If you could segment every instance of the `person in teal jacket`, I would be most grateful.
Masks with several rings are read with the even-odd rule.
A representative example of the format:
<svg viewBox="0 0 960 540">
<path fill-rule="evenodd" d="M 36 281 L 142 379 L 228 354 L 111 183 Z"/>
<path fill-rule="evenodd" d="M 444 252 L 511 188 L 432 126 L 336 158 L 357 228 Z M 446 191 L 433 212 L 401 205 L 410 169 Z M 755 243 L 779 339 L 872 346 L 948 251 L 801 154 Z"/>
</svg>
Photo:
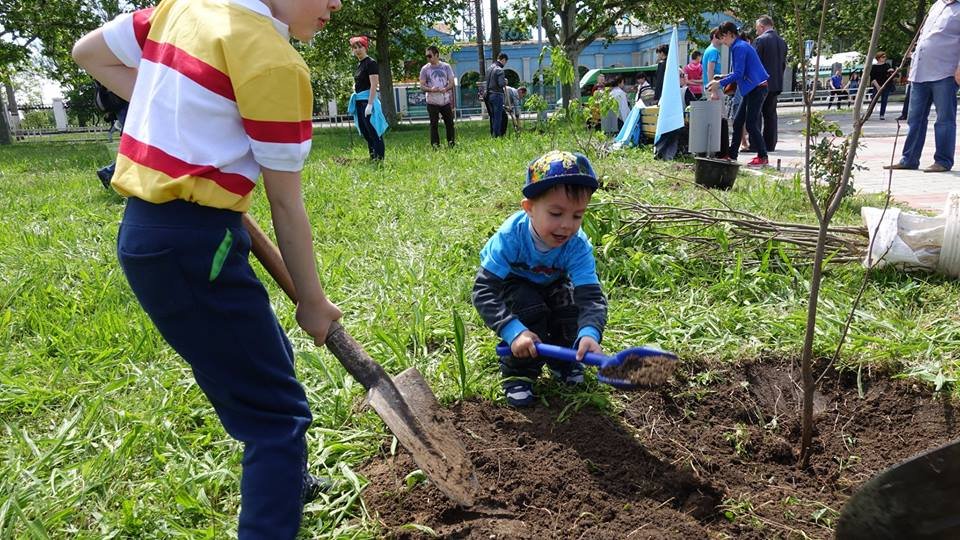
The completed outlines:
<svg viewBox="0 0 960 540">
<path fill-rule="evenodd" d="M 718 85 L 722 88 L 734 82 L 743 98 L 734 120 L 732 141 L 739 142 L 745 127 L 750 136 L 750 140 L 756 145 L 757 155 L 748 165 L 753 166 L 763 166 L 769 162 L 766 147 L 763 141 L 760 124 L 760 112 L 768 91 L 767 86 L 768 75 L 755 49 L 748 43 L 740 38 L 736 25 L 729 21 L 719 25 L 718 34 L 721 43 L 730 47 L 731 73 L 717 81 L 712 81 L 707 89 L 713 91 Z M 740 145 L 733 143 L 730 147 L 730 158 L 736 160 Z"/>
</svg>

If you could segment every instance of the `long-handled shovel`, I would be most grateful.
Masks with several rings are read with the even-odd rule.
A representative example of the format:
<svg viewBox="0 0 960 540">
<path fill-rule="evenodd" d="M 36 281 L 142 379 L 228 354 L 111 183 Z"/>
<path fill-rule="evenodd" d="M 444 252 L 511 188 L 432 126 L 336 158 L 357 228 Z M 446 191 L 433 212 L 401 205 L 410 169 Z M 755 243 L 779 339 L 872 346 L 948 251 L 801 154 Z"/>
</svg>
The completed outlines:
<svg viewBox="0 0 960 540">
<path fill-rule="evenodd" d="M 330 326 L 325 345 L 353 377 L 368 390 L 367 400 L 401 444 L 411 453 L 417 465 L 438 488 L 452 500 L 463 506 L 473 506 L 480 491 L 474 467 L 452 426 L 438 413 L 439 404 L 423 377 L 415 368 L 409 368 L 392 379 L 337 322 Z M 296 303 L 296 293 L 292 279 L 287 271 L 278 249 L 250 216 L 244 214 L 244 224 L 251 238 L 253 253 L 289 297 Z"/>
<path fill-rule="evenodd" d="M 836 540 L 892 540 L 906 539 L 943 540 L 960 538 L 960 441 L 955 441 L 930 451 L 925 452 L 884 471 L 865 483 L 845 504 L 840 515 L 836 532 Z"/>
</svg>

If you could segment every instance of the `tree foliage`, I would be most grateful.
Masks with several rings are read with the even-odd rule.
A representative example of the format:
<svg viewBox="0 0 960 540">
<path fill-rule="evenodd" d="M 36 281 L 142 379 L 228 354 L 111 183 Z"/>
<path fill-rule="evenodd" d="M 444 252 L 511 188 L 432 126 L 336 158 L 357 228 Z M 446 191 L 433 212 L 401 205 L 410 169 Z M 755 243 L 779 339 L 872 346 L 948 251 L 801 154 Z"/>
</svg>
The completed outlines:
<svg viewBox="0 0 960 540">
<path fill-rule="evenodd" d="M 505 12 L 501 12 L 500 15 L 499 27 L 501 35 L 503 41 L 519 41 L 528 40 L 532 38 L 531 26 L 523 19 Z"/>
<path fill-rule="evenodd" d="M 743 20 L 745 25 L 752 29 L 754 22 L 759 15 L 767 14 L 773 17 L 778 33 L 788 42 L 790 62 L 797 63 L 802 52 L 799 45 L 803 40 L 816 38 L 824 5 L 816 0 L 801 0 L 773 3 L 763 0 L 735 0 L 731 7 Z M 875 17 L 877 6 L 874 2 L 866 3 L 861 0 L 832 0 L 827 3 L 823 42 L 816 53 L 827 56 L 844 51 L 864 51 L 868 48 L 870 37 L 868 23 Z M 898 60 L 905 52 L 931 2 L 927 0 L 908 0 L 886 5 L 883 24 L 880 30 L 879 49 L 887 51 L 892 59 Z M 799 31 L 795 12 L 800 12 L 800 26 Z"/>
<path fill-rule="evenodd" d="M 353 0 L 344 3 L 340 11 L 333 14 L 330 24 L 321 32 L 310 46 L 316 53 L 309 56 L 317 81 L 323 81 L 327 89 L 339 88 L 343 80 L 336 75 L 327 78 L 324 68 L 344 70 L 348 64 L 340 62 L 341 58 L 349 58 L 348 38 L 353 35 L 365 35 L 371 38 L 369 53 L 379 64 L 380 98 L 387 120 L 394 125 L 398 120 L 397 108 L 393 94 L 393 80 L 396 74 L 409 76 L 423 64 L 423 52 L 429 42 L 423 31 L 436 22 L 451 21 L 466 4 L 463 0 L 446 1 L 436 0 Z M 351 77 L 356 64 L 356 60 L 350 60 L 348 73 Z"/>
</svg>

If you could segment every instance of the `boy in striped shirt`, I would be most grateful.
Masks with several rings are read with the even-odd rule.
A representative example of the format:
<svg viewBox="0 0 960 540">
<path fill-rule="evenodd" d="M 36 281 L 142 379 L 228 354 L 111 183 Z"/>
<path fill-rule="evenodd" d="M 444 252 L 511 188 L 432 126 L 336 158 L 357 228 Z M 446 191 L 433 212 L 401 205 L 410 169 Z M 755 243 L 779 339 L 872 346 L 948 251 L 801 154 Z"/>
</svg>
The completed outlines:
<svg viewBox="0 0 960 540">
<path fill-rule="evenodd" d="M 111 186 L 128 199 L 118 238 L 119 261 L 136 297 L 168 343 L 190 364 L 197 382 L 214 407 L 227 433 L 244 443 L 239 538 L 294 538 L 299 528 L 303 504 L 317 481 L 307 473 L 305 432 L 312 419 L 303 388 L 295 377 L 293 351 L 271 308 L 269 298 L 248 263 L 250 240 L 241 222 L 261 174 L 280 249 L 298 293 L 297 323 L 320 345 L 332 323 L 342 312 L 326 298 L 318 278 L 310 228 L 301 193 L 301 170 L 311 145 L 312 94 L 308 69 L 288 39 L 308 40 L 324 27 L 341 0 L 162 0 L 156 7 L 125 14 L 81 38 L 74 47 L 74 58 L 94 78 L 131 103 Z"/>
</svg>

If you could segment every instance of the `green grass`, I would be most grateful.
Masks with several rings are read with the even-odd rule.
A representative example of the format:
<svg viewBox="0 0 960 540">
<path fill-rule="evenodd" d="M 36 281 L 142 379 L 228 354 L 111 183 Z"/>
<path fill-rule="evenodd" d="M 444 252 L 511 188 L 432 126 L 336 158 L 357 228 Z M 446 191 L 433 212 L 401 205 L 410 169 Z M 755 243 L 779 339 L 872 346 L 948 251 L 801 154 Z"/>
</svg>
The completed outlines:
<svg viewBox="0 0 960 540">
<path fill-rule="evenodd" d="M 123 200 L 102 188 L 93 171 L 110 159 L 104 144 L 30 143 L 0 148 L 0 246 L 0 538 L 221 538 L 236 534 L 240 446 L 226 436 L 187 368 L 161 339 L 135 301 L 116 262 L 114 246 Z M 413 365 L 423 372 L 443 402 L 473 396 L 499 401 L 493 334 L 483 327 L 468 300 L 481 246 L 504 218 L 517 208 L 526 162 L 550 148 L 550 137 L 488 139 L 485 124 L 459 124 L 456 149 L 432 152 L 425 126 L 405 126 L 387 134 L 387 161 L 381 168 L 365 163 L 366 148 L 354 130 L 319 129 L 305 173 L 305 195 L 325 289 L 344 311 L 345 325 L 392 374 Z M 742 254 L 741 266 L 694 257 L 683 243 L 653 243 L 641 234 L 622 238 L 610 233 L 622 217 L 607 202 L 626 195 L 675 206 L 714 206 L 717 200 L 685 183 L 661 176 L 658 171 L 690 178 L 691 172 L 652 161 L 648 151 L 630 150 L 594 161 L 597 171 L 617 188 L 599 193 L 588 227 L 599 253 L 599 268 L 612 309 L 604 344 L 608 351 L 650 342 L 678 351 L 685 360 L 713 364 L 757 357 L 798 356 L 803 336 L 809 271 L 760 248 Z M 359 412 L 363 391 L 327 352 L 317 350 L 295 325 L 292 306 L 261 271 L 299 355 L 298 369 L 316 418 L 309 435 L 312 470 L 338 479 L 337 491 L 306 508 L 303 533 L 307 537 L 377 537 L 377 524 L 361 504 L 364 481 L 352 470 L 380 449 L 387 434 L 372 411 Z M 911 374 L 932 385 L 955 379 L 958 371 L 960 285 L 944 278 L 883 270 L 871 278 L 843 353 L 842 363 Z M 734 191 L 720 195 L 729 205 L 781 220 L 813 221 L 799 185 L 741 176 Z M 830 266 L 825 277 L 816 347 L 819 355 L 830 355 L 864 272 L 859 265 Z M 617 407 L 607 390 L 592 381 L 579 393 L 548 386 L 546 400 L 566 392 L 572 406 Z M 850 199 L 837 218 L 838 223 L 859 224 L 859 206 L 876 200 Z M 270 224 L 265 197 L 260 194 L 252 211 L 263 226 Z"/>
</svg>

